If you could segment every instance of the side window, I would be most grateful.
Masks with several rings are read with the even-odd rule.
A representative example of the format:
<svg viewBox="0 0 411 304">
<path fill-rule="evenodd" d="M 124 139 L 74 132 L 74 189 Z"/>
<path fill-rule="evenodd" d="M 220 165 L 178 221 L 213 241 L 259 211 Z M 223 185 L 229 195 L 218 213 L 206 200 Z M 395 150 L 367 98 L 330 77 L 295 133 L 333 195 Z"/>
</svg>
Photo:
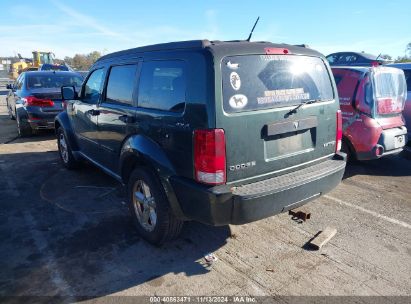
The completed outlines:
<svg viewBox="0 0 411 304">
<path fill-rule="evenodd" d="M 407 85 L 407 90 L 410 91 L 411 91 L 411 70 L 403 70 L 404 72 L 405 77 Z"/>
<path fill-rule="evenodd" d="M 133 105 L 133 96 L 134 86 L 137 69 L 137 65 L 125 65 L 123 66 L 115 66 L 111 68 L 108 81 L 106 93 L 106 98 L 105 102 L 109 103 L 120 104 Z"/>
<path fill-rule="evenodd" d="M 140 107 L 176 112 L 183 112 L 185 106 L 186 78 L 185 65 L 184 61 L 152 61 L 143 63 L 140 79 L 138 101 Z"/>
<path fill-rule="evenodd" d="M 342 69 L 333 70 L 333 71 L 336 82 L 340 102 L 347 105 L 352 103 L 355 97 L 354 95 L 356 91 L 359 81 L 362 76 L 362 74 L 358 72 Z"/>
<path fill-rule="evenodd" d="M 14 88 L 17 89 L 19 82 L 22 76 L 21 74 L 20 74 L 17 79 L 16 79 L 14 84 Z"/>
<path fill-rule="evenodd" d="M 356 62 L 358 58 L 356 58 L 358 57 L 352 54 L 347 54 L 349 55 L 344 56 L 344 61 L 347 63 L 352 63 Z"/>
<path fill-rule="evenodd" d="M 84 87 L 84 91 L 82 100 L 87 103 L 94 104 L 98 103 L 101 94 L 102 86 L 104 79 L 104 71 L 103 69 L 99 69 L 94 71 L 88 79 Z"/>
<path fill-rule="evenodd" d="M 330 64 L 336 63 L 338 61 L 339 55 L 331 55 L 327 57 L 326 58 Z"/>
</svg>

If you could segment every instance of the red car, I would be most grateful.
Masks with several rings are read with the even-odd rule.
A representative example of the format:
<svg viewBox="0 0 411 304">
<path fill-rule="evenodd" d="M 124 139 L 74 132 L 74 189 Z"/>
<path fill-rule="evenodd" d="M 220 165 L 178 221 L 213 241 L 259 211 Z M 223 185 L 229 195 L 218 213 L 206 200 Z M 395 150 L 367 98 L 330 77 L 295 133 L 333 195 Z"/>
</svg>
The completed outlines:
<svg viewBox="0 0 411 304">
<path fill-rule="evenodd" d="M 332 69 L 337 87 L 343 119 L 343 150 L 352 158 L 363 160 L 377 159 L 383 156 L 401 152 L 407 141 L 407 130 L 402 114 L 407 93 L 406 83 L 403 71 L 399 69 L 381 66 L 376 67 L 333 67 Z"/>
</svg>

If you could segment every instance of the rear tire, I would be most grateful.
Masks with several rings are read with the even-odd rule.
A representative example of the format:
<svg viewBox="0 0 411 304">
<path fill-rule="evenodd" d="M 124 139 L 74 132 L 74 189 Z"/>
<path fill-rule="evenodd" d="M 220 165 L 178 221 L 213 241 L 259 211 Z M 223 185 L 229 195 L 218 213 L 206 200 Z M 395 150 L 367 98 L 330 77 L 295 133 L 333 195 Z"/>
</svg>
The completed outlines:
<svg viewBox="0 0 411 304">
<path fill-rule="evenodd" d="M 342 143 L 341 151 L 347 154 L 347 163 L 355 163 L 357 160 L 355 153 L 355 152 L 351 146 L 347 141 L 348 140 L 343 140 Z"/>
<path fill-rule="evenodd" d="M 138 232 L 144 239 L 152 244 L 159 246 L 168 241 L 174 239 L 180 234 L 184 222 L 176 218 L 173 213 L 163 187 L 158 177 L 150 170 L 146 168 L 137 168 L 132 172 L 128 182 L 127 190 L 129 210 L 133 218 L 134 223 Z"/>
<path fill-rule="evenodd" d="M 16 119 L 17 123 L 17 127 L 19 136 L 22 137 L 27 137 L 32 135 L 33 133 L 32 129 L 29 123 L 23 119 L 22 115 L 18 113 L 17 114 Z"/>
<path fill-rule="evenodd" d="M 80 162 L 75 159 L 68 141 L 64 132 L 62 128 L 60 126 L 57 131 L 57 142 L 59 154 L 61 160 L 64 166 L 68 169 L 75 169 L 79 167 L 79 163 Z"/>
</svg>

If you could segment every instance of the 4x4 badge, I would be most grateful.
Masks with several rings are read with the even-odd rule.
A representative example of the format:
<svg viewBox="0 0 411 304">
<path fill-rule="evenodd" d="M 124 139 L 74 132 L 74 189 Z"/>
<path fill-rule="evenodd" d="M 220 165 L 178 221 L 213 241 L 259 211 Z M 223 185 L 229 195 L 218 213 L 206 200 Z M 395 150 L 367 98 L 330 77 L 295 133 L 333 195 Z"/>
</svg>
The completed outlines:
<svg viewBox="0 0 411 304">
<path fill-rule="evenodd" d="M 293 122 L 295 129 L 298 129 L 299 125 L 299 123 L 300 122 L 296 121 L 294 122 Z"/>
</svg>

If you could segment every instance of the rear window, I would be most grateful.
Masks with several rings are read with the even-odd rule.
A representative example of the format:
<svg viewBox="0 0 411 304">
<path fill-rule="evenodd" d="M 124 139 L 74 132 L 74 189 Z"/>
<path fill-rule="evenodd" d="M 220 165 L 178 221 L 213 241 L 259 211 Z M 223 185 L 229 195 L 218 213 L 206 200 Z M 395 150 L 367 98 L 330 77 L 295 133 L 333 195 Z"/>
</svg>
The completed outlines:
<svg viewBox="0 0 411 304">
<path fill-rule="evenodd" d="M 377 98 L 390 97 L 396 97 L 402 95 L 406 90 L 406 85 L 403 73 L 396 73 L 389 71 L 375 72 L 374 75 L 375 94 Z"/>
<path fill-rule="evenodd" d="M 245 56 L 236 56 L 226 57 L 222 63 L 223 103 L 224 110 L 228 113 L 257 110 L 264 109 L 282 107 L 295 105 L 310 100 L 323 101 L 332 100 L 334 96 L 330 77 L 328 73 L 325 65 L 321 58 L 315 57 L 288 55 L 247 55 Z"/>
<path fill-rule="evenodd" d="M 373 76 L 374 98 L 376 105 L 377 114 L 388 114 L 401 113 L 403 109 L 407 91 L 405 77 L 403 71 L 399 69 L 386 67 L 381 67 L 373 69 Z"/>
<path fill-rule="evenodd" d="M 45 71 L 69 71 L 69 68 L 67 66 L 63 65 L 57 65 L 47 64 L 43 64 L 40 70 Z"/>
<path fill-rule="evenodd" d="M 32 75 L 31 76 L 29 72 L 26 76 L 27 78 L 27 85 L 28 89 L 45 88 L 59 88 L 62 86 L 73 86 L 80 87 L 83 81 L 80 76 L 70 75 L 57 75 L 53 74 L 47 75 Z"/>
</svg>

